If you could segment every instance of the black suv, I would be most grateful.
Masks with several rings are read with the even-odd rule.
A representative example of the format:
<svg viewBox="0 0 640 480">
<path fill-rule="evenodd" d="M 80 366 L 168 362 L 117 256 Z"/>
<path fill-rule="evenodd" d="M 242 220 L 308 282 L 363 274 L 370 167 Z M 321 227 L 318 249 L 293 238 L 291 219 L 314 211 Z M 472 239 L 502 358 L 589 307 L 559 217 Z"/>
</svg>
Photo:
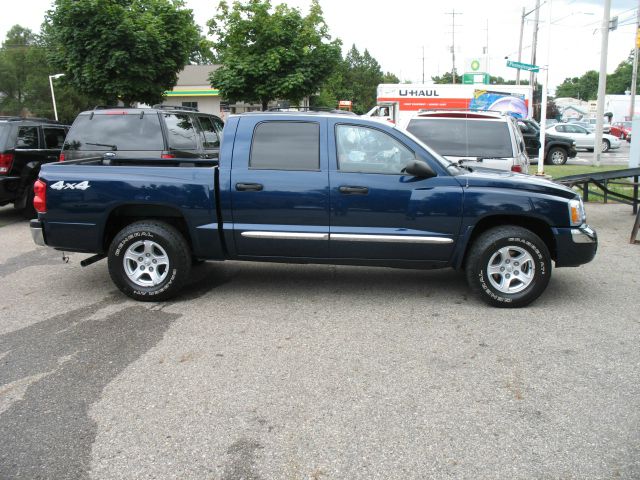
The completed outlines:
<svg viewBox="0 0 640 480">
<path fill-rule="evenodd" d="M 574 158 L 577 154 L 575 141 L 564 137 L 547 133 L 545 135 L 545 151 L 544 160 L 546 164 L 558 165 L 562 165 L 566 163 L 568 158 Z M 525 141 L 525 146 L 528 156 L 533 159 L 538 157 L 540 145 L 540 127 L 536 121 L 528 119 L 518 119 L 517 122 Z"/>
<path fill-rule="evenodd" d="M 33 184 L 37 178 L 42 164 L 57 161 L 69 127 L 47 119 L 26 118 L 18 117 L 0 117 L 0 207 L 13 202 L 15 208 L 22 210 L 26 217 L 31 218 L 35 216 L 35 211 L 32 204 L 33 194 Z"/>
<path fill-rule="evenodd" d="M 152 108 L 97 107 L 93 110 L 80 113 L 73 123 L 66 139 L 61 156 L 62 161 L 100 157 L 116 160 L 120 158 L 218 158 L 223 122 L 219 117 L 210 114 L 200 113 L 196 108 L 156 105 Z"/>
</svg>

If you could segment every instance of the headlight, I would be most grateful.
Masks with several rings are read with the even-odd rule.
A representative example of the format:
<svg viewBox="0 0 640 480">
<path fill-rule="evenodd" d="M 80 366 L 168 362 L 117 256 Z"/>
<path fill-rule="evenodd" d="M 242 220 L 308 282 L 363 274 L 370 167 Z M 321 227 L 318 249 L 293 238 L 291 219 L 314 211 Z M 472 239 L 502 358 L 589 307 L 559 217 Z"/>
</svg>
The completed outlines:
<svg viewBox="0 0 640 480">
<path fill-rule="evenodd" d="M 586 216 L 582 199 L 579 198 L 568 201 L 569 215 L 569 221 L 571 226 L 579 226 L 583 224 L 586 220 Z"/>
</svg>

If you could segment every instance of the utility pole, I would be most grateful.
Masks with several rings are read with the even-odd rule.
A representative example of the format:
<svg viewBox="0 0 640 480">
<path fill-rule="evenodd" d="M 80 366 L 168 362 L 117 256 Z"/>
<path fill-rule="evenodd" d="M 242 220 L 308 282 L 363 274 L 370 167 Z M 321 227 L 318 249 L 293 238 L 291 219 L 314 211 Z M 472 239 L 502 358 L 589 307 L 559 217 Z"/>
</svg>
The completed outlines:
<svg viewBox="0 0 640 480">
<path fill-rule="evenodd" d="M 610 26 L 610 14 L 611 0 L 604 0 L 604 7 L 601 32 L 602 32 L 601 55 L 599 78 L 597 102 L 597 111 L 594 150 L 594 165 L 599 167 L 602 153 L 602 136 L 604 109 L 604 104 L 606 89 L 606 71 L 607 61 L 608 37 Z"/>
<path fill-rule="evenodd" d="M 452 16 L 452 45 L 451 49 L 452 57 L 452 80 L 454 85 L 456 82 L 455 57 L 455 26 L 456 28 L 455 19 L 455 15 L 459 15 L 463 14 L 459 12 L 455 12 L 455 8 L 451 10 L 453 11 L 444 13 Z"/>
<path fill-rule="evenodd" d="M 532 51 L 531 64 L 536 65 L 537 39 L 539 24 L 540 0 L 536 0 L 535 14 L 533 34 L 532 47 Z M 535 82 L 534 84 L 535 77 L 535 73 L 532 71 L 530 74 L 530 84 L 533 89 L 534 98 L 535 96 Z"/>
<path fill-rule="evenodd" d="M 640 0 L 638 0 L 638 4 L 636 26 L 636 32 L 634 53 L 633 64 L 632 76 L 631 91 L 631 97 L 629 115 L 629 120 L 633 120 L 635 105 L 636 86 L 637 80 L 638 56 L 639 39 L 640 29 Z"/>
<path fill-rule="evenodd" d="M 546 128 L 545 130 L 547 105 L 549 70 L 550 66 L 551 28 L 552 0 L 547 0 L 548 5 L 547 12 L 547 21 L 546 62 L 545 74 L 542 78 L 541 93 L 541 100 L 540 123 L 541 128 L 540 133 L 540 147 L 538 155 L 538 168 L 537 175 L 544 175 L 544 160 L 546 136 Z"/>
<path fill-rule="evenodd" d="M 486 37 L 485 58 L 485 66 L 486 72 L 490 72 L 489 58 L 489 19 L 487 19 L 486 22 Z"/>
<path fill-rule="evenodd" d="M 523 6 L 522 11 L 521 24 L 519 40 L 518 55 L 518 62 L 521 62 L 522 47 L 523 37 L 525 18 L 525 9 Z M 521 69 L 517 69 L 516 72 L 516 85 L 520 85 L 520 77 Z"/>
</svg>

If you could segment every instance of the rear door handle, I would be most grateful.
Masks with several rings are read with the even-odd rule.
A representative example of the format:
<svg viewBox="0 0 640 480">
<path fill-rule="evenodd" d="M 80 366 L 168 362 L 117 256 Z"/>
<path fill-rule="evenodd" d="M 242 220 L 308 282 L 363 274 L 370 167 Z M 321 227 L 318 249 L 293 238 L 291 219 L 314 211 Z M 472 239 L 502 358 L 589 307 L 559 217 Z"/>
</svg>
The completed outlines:
<svg viewBox="0 0 640 480">
<path fill-rule="evenodd" d="M 236 183 L 235 187 L 237 191 L 259 191 L 263 190 L 263 186 L 262 184 L 254 183 Z"/>
<path fill-rule="evenodd" d="M 340 186 L 339 189 L 340 193 L 346 194 L 357 195 L 364 195 L 368 194 L 369 190 L 368 187 L 358 186 Z"/>
</svg>

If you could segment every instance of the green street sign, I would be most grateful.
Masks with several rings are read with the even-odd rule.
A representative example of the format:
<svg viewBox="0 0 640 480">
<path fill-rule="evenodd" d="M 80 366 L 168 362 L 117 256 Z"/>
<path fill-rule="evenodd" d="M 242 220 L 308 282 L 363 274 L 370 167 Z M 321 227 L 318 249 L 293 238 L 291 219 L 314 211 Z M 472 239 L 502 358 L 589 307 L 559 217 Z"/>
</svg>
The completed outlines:
<svg viewBox="0 0 640 480">
<path fill-rule="evenodd" d="M 539 72 L 540 67 L 532 64 L 527 64 L 525 63 L 508 60 L 507 63 L 507 67 L 508 67 L 525 70 L 535 72 Z"/>
</svg>

